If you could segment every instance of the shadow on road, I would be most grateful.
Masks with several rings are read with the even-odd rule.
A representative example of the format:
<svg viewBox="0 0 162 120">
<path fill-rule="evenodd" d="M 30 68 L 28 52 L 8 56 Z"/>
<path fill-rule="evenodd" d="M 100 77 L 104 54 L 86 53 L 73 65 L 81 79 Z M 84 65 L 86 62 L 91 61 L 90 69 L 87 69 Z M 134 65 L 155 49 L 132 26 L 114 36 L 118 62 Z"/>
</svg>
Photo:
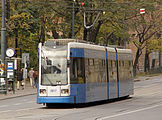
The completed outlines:
<svg viewBox="0 0 162 120">
<path fill-rule="evenodd" d="M 108 100 L 93 102 L 88 103 L 76 104 L 55 104 L 49 103 L 51 104 L 46 104 L 46 107 L 42 107 L 41 109 L 69 109 L 78 108 L 93 107 L 99 105 L 103 105 L 104 104 L 118 102 L 122 100 L 126 100 L 127 98 L 127 100 L 133 98 L 131 97 L 127 97 L 129 96 L 125 97 L 115 99 L 109 100 Z"/>
</svg>

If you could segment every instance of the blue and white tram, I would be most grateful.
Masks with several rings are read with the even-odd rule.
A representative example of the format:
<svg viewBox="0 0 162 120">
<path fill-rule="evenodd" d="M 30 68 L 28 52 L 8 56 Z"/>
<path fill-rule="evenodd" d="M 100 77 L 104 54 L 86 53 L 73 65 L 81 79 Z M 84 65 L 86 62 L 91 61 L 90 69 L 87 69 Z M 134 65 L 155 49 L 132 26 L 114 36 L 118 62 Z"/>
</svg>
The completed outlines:
<svg viewBox="0 0 162 120">
<path fill-rule="evenodd" d="M 66 103 L 75 104 L 91 102 L 97 101 L 106 100 L 128 96 L 133 94 L 133 84 L 132 61 L 132 51 L 129 49 L 124 49 L 114 48 L 96 45 L 89 44 L 85 43 L 75 42 L 77 40 L 67 39 L 59 39 L 57 40 L 48 40 L 43 46 L 40 42 L 39 47 L 39 82 L 37 98 L 37 103 L 41 104 L 41 103 L 49 105 L 51 103 Z"/>
</svg>

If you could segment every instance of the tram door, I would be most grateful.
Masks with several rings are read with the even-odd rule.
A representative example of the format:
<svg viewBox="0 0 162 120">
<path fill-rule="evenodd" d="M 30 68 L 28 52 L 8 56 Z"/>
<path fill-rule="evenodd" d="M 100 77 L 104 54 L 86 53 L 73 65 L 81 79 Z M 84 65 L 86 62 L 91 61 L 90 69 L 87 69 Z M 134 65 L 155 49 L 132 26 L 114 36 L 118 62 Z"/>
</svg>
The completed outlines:
<svg viewBox="0 0 162 120">
<path fill-rule="evenodd" d="M 117 98 L 118 96 L 117 90 L 118 92 L 117 88 L 118 90 L 117 85 L 117 64 L 115 59 L 111 60 L 113 59 L 110 60 L 109 58 L 108 64 L 109 78 L 109 99 Z M 115 52 L 114 55 L 113 56 L 115 56 Z M 112 58 L 114 57 L 110 57 Z"/>
</svg>

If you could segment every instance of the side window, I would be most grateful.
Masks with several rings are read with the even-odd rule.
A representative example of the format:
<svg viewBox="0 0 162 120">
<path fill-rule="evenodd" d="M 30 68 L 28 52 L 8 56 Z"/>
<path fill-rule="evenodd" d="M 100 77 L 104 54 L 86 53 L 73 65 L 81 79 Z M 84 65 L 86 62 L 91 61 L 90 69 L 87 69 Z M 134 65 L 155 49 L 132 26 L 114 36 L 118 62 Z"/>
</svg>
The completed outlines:
<svg viewBox="0 0 162 120">
<path fill-rule="evenodd" d="M 105 60 L 102 60 L 102 66 L 105 66 Z"/>
<path fill-rule="evenodd" d="M 113 63 L 112 60 L 108 60 L 108 69 L 110 70 L 111 69 L 112 71 L 113 67 Z"/>
<path fill-rule="evenodd" d="M 84 65 L 85 67 L 84 62 L 84 58 L 71 58 L 71 63 L 72 61 L 70 68 L 70 80 L 72 84 L 83 83 L 85 83 L 85 70 Z"/>
<path fill-rule="evenodd" d="M 90 59 L 88 59 L 88 67 L 90 64 Z"/>
<path fill-rule="evenodd" d="M 133 66 L 132 65 L 132 62 L 130 60 L 129 62 L 129 67 Z"/>
<path fill-rule="evenodd" d="M 111 59 L 110 63 L 110 66 L 113 67 L 113 61 Z"/>
<path fill-rule="evenodd" d="M 122 66 L 124 66 L 124 61 L 122 61 Z"/>
<path fill-rule="evenodd" d="M 71 83 L 77 83 L 77 79 L 76 81 L 77 75 L 77 63 L 76 58 L 71 58 L 70 71 L 70 79 Z"/>
<path fill-rule="evenodd" d="M 121 61 L 119 61 L 119 65 L 121 68 Z"/>
</svg>

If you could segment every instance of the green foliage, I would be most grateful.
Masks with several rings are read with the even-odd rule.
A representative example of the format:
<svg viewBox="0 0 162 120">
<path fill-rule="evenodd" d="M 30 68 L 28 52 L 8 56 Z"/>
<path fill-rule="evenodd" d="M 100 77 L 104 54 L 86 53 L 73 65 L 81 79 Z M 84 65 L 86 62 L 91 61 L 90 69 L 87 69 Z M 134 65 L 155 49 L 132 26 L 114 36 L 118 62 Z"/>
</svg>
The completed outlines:
<svg viewBox="0 0 162 120">
<path fill-rule="evenodd" d="M 45 40 L 58 36 L 58 38 L 71 38 L 72 20 L 72 9 L 74 3 L 75 20 L 75 38 L 79 39 L 83 39 L 85 35 L 85 32 L 83 16 L 84 11 L 91 10 L 91 12 L 87 12 L 86 16 L 87 24 L 90 25 L 92 24 L 99 11 L 101 12 L 99 18 L 96 22 L 93 27 L 87 30 L 87 41 L 92 41 L 97 43 L 106 44 L 111 44 L 122 45 L 125 40 L 131 41 L 130 37 L 131 35 L 130 31 L 137 31 L 141 34 L 147 28 L 151 25 L 151 27 L 147 33 L 142 40 L 146 39 L 149 35 L 155 31 L 161 31 L 160 27 L 161 23 L 161 18 L 158 17 L 162 14 L 156 11 L 161 9 L 160 0 L 115 0 L 117 1 L 111 0 L 77 0 L 73 3 L 73 0 L 10 0 L 10 11 L 6 11 L 10 13 L 10 18 L 6 19 L 6 23 L 8 36 L 8 47 L 15 47 L 15 38 L 18 37 L 18 45 L 21 41 L 22 45 L 22 52 L 29 52 L 31 59 L 31 66 L 34 66 L 37 62 L 37 47 L 39 42 L 43 41 L 41 36 L 45 33 Z M 142 42 L 136 39 L 132 39 L 134 43 L 137 47 L 142 48 L 146 46 L 144 45 L 148 45 L 148 48 L 151 52 L 153 49 L 152 44 L 156 45 L 158 50 L 162 50 L 158 46 L 156 41 L 161 41 L 161 38 L 155 40 L 153 37 L 149 37 L 148 42 Z M 148 21 L 144 16 L 139 14 L 139 8 L 145 8 L 146 12 L 145 16 L 151 16 L 151 19 Z M 93 10 L 97 10 L 94 13 Z M 81 3 L 84 2 L 84 5 Z M 140 36 L 137 37 L 140 38 Z"/>
</svg>

